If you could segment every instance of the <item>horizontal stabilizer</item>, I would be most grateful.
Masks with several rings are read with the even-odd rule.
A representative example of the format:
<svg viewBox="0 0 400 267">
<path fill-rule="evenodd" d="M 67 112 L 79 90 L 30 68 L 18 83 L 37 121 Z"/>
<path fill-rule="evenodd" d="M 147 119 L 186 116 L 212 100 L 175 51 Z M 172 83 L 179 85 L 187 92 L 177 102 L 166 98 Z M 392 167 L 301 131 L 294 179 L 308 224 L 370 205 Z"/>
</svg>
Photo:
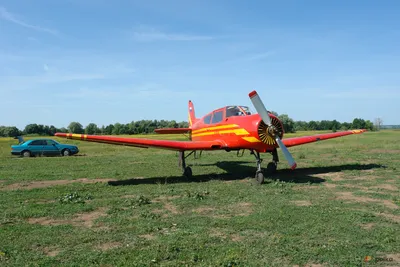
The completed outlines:
<svg viewBox="0 0 400 267">
<path fill-rule="evenodd" d="M 191 130 L 191 128 L 158 128 L 160 129 L 155 129 L 155 132 L 159 134 L 178 134 L 189 133 Z"/>
</svg>

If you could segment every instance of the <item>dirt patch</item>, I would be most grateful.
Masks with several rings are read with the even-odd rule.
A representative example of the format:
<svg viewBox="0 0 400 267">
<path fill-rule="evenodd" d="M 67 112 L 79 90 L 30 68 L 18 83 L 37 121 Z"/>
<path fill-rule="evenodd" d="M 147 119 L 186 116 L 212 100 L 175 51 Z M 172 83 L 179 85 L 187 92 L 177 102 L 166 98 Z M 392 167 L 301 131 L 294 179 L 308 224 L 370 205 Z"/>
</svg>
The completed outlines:
<svg viewBox="0 0 400 267">
<path fill-rule="evenodd" d="M 376 224 L 374 223 L 369 223 L 365 224 L 361 224 L 360 227 L 366 230 L 369 230 L 373 228 Z"/>
<path fill-rule="evenodd" d="M 382 189 L 392 191 L 397 191 L 399 190 L 397 186 L 390 184 L 379 184 L 381 185 L 374 186 L 370 188 Z"/>
<path fill-rule="evenodd" d="M 365 180 L 375 180 L 380 178 L 380 177 L 372 175 L 367 175 L 365 176 L 352 176 L 347 178 L 346 180 L 353 180 L 355 181 L 362 180 L 360 181 Z"/>
<path fill-rule="evenodd" d="M 394 203 L 392 201 L 386 200 L 376 199 L 367 197 L 355 196 L 350 192 L 339 192 L 336 194 L 340 195 L 336 198 L 339 199 L 358 202 L 363 203 L 372 203 L 370 202 L 380 203 L 384 205 L 389 208 L 394 209 L 398 209 L 398 206 Z"/>
<path fill-rule="evenodd" d="M 176 199 L 182 197 L 178 195 L 174 196 L 161 196 L 154 199 L 153 202 L 162 202 L 171 200 Z"/>
<path fill-rule="evenodd" d="M 388 254 L 384 257 L 390 261 L 390 264 L 397 263 L 395 264 L 400 264 L 400 253 L 396 253 L 398 254 Z"/>
<path fill-rule="evenodd" d="M 152 240 L 156 239 L 156 236 L 151 234 L 143 234 L 145 235 L 140 235 L 138 236 L 147 240 Z"/>
<path fill-rule="evenodd" d="M 82 179 L 68 180 L 57 180 L 39 181 L 35 181 L 23 183 L 18 183 L 10 184 L 6 186 L 3 186 L 0 190 L 11 190 L 28 189 L 45 188 L 53 186 L 61 185 L 65 185 L 78 182 L 83 183 L 89 184 L 101 182 L 108 182 L 112 180 L 108 179 L 96 179 L 80 178 Z"/>
<path fill-rule="evenodd" d="M 326 187 L 330 189 L 336 188 L 338 186 L 336 184 L 324 183 L 325 187 Z"/>
<path fill-rule="evenodd" d="M 237 234 L 232 234 L 230 237 L 231 240 L 235 242 L 238 242 L 243 240 L 243 237 Z"/>
<path fill-rule="evenodd" d="M 164 207 L 164 209 L 168 211 L 173 214 L 179 214 L 182 212 L 178 211 L 178 208 L 170 202 L 168 201 L 175 199 L 180 198 L 180 196 L 161 196 L 159 197 L 154 199 L 153 202 L 159 202 L 163 203 Z M 164 211 L 158 212 L 160 210 L 154 210 L 154 212 L 158 213 L 162 213 Z"/>
<path fill-rule="evenodd" d="M 243 240 L 243 237 L 238 234 L 229 234 L 225 233 L 222 229 L 214 228 L 212 228 L 209 235 L 213 237 L 217 237 L 226 240 L 224 239 L 229 239 L 234 242 L 238 242 Z"/>
<path fill-rule="evenodd" d="M 400 216 L 398 215 L 391 214 L 385 213 L 374 213 L 374 215 L 384 217 L 395 222 L 400 223 Z"/>
<path fill-rule="evenodd" d="M 227 237 L 225 233 L 220 229 L 216 228 L 211 228 L 210 233 L 209 235 L 213 237 L 219 237 L 225 239 Z"/>
<path fill-rule="evenodd" d="M 33 224 L 38 224 L 46 226 L 51 225 L 58 225 L 69 224 L 75 226 L 82 226 L 89 227 L 89 228 L 93 226 L 95 220 L 99 218 L 107 215 L 106 212 L 106 208 L 101 208 L 92 212 L 76 214 L 75 218 L 67 220 L 55 219 L 50 218 L 46 217 L 34 218 L 30 218 L 28 219 L 28 223 Z"/>
<path fill-rule="evenodd" d="M 203 214 L 208 214 L 216 209 L 213 208 L 211 207 L 199 207 L 201 208 L 193 209 L 192 212 Z"/>
<path fill-rule="evenodd" d="M 312 204 L 310 201 L 306 200 L 299 200 L 295 201 L 290 201 L 293 203 L 297 206 L 311 206 Z"/>
<path fill-rule="evenodd" d="M 238 204 L 232 207 L 232 210 L 235 210 L 235 216 L 248 216 L 253 213 L 252 204 L 253 203 L 243 202 L 242 203 L 238 203 Z"/>
<path fill-rule="evenodd" d="M 180 213 L 175 205 L 171 204 L 170 202 L 166 202 L 165 204 L 164 202 L 164 208 L 169 211 L 173 214 L 178 214 Z"/>
<path fill-rule="evenodd" d="M 119 242 L 108 242 L 97 246 L 96 248 L 102 251 L 105 251 L 116 248 L 120 247 L 123 245 Z"/>
<path fill-rule="evenodd" d="M 332 172 L 330 173 L 325 173 L 313 175 L 314 177 L 321 178 L 325 178 L 329 179 L 333 181 L 340 181 L 344 180 L 343 175 L 343 173 L 339 172 Z"/>
<path fill-rule="evenodd" d="M 392 154 L 396 154 L 400 153 L 400 150 L 392 149 L 370 149 L 372 150 L 367 150 L 366 153 L 373 154 L 371 153 L 386 154 L 384 153 Z"/>
<path fill-rule="evenodd" d="M 45 247 L 43 250 L 43 251 L 47 256 L 54 257 L 58 255 L 61 251 L 62 250 L 52 247 L 54 248 L 49 247 Z"/>
</svg>

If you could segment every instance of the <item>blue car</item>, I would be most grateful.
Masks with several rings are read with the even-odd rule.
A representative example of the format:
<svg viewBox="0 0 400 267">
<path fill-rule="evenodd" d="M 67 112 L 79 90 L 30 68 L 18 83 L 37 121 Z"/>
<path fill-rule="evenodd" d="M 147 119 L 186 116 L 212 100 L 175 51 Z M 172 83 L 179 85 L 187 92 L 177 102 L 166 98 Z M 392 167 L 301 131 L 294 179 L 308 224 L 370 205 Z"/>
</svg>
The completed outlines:
<svg viewBox="0 0 400 267">
<path fill-rule="evenodd" d="M 11 145 L 11 155 L 19 155 L 24 157 L 39 156 L 37 155 L 44 156 L 68 156 L 76 154 L 80 151 L 77 146 L 65 144 L 61 144 L 54 140 L 50 139 L 39 139 L 29 140 L 25 142 L 19 136 L 18 138 L 20 142 L 18 145 Z"/>
</svg>

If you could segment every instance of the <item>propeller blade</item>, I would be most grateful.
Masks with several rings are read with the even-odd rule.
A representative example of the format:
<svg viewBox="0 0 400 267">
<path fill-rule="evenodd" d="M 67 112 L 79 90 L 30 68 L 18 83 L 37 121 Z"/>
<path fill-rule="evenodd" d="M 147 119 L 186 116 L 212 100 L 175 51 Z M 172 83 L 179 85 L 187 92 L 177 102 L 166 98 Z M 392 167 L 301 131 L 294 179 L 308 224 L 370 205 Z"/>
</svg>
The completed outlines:
<svg viewBox="0 0 400 267">
<path fill-rule="evenodd" d="M 271 120 L 266 108 L 265 107 L 262 101 L 255 90 L 248 94 L 256 110 L 264 122 L 269 126 L 271 125 Z"/>
<path fill-rule="evenodd" d="M 284 155 L 284 156 L 288 162 L 291 169 L 294 170 L 297 166 L 297 165 L 291 154 L 281 140 L 277 135 L 276 140 Z"/>
<path fill-rule="evenodd" d="M 264 105 L 257 92 L 255 90 L 251 92 L 250 91 L 249 96 L 256 110 L 260 116 L 263 121 L 269 126 L 271 125 L 271 120 L 267 110 Z M 292 170 L 294 170 L 297 166 L 297 165 L 291 154 L 278 136 L 276 136 L 275 139 L 278 145 L 281 149 Z"/>
</svg>

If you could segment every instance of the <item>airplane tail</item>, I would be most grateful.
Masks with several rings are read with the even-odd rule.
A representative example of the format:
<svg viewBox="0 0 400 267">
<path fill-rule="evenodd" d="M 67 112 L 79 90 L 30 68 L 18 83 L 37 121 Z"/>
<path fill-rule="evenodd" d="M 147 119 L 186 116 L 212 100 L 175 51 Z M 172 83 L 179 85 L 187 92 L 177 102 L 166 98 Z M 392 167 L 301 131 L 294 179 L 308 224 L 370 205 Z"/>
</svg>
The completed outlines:
<svg viewBox="0 0 400 267">
<path fill-rule="evenodd" d="M 196 118 L 195 113 L 193 102 L 190 100 L 189 99 L 188 108 L 188 117 L 189 127 L 192 127 L 193 124 L 197 122 L 198 119 Z"/>
<path fill-rule="evenodd" d="M 188 109 L 188 121 L 189 127 L 187 128 L 163 128 L 155 129 L 155 132 L 159 134 L 180 134 L 191 133 L 192 128 L 191 130 L 193 124 L 197 122 L 199 119 L 198 120 L 195 116 L 194 106 L 192 102 L 192 101 L 189 100 Z"/>
</svg>

